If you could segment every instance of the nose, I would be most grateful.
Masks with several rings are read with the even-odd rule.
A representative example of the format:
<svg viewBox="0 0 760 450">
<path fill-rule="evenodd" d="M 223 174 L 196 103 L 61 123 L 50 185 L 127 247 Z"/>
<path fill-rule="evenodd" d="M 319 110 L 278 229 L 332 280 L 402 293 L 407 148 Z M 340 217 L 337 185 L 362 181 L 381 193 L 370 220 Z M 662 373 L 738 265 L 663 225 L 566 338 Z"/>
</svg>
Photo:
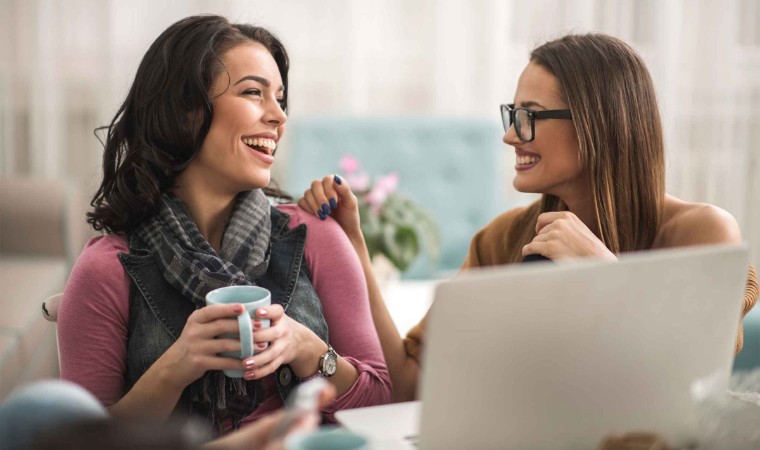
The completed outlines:
<svg viewBox="0 0 760 450">
<path fill-rule="evenodd" d="M 513 123 L 507 130 L 503 135 L 502 140 L 505 144 L 513 146 L 518 146 L 521 142 L 517 135 Z"/>
<path fill-rule="evenodd" d="M 278 127 L 284 124 L 287 120 L 287 114 L 283 110 L 279 102 L 275 100 L 270 100 L 268 104 L 264 118 L 267 123 L 273 126 Z"/>
</svg>

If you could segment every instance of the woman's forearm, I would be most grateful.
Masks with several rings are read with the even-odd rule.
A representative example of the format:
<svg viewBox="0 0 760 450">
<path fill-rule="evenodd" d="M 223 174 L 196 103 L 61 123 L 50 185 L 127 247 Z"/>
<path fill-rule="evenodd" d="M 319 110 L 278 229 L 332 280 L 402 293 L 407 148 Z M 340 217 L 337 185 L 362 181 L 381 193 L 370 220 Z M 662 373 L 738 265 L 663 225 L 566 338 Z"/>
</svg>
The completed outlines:
<svg viewBox="0 0 760 450">
<path fill-rule="evenodd" d="M 392 319 L 383 299 L 382 294 L 373 271 L 368 251 L 363 236 L 349 237 L 351 242 L 359 256 L 367 283 L 372 317 L 381 344 L 393 387 L 393 402 L 415 400 L 419 367 L 417 361 L 408 355 L 402 339 L 395 324 Z"/>
<path fill-rule="evenodd" d="M 130 390 L 116 403 L 108 408 L 113 417 L 147 417 L 160 419 L 167 418 L 175 407 L 183 391 L 186 386 L 178 385 L 172 376 L 170 364 L 166 363 L 166 354 L 164 354 L 144 373 Z"/>
<path fill-rule="evenodd" d="M 310 331 L 311 339 L 305 344 L 303 354 L 299 359 L 291 362 L 291 367 L 298 378 L 305 378 L 316 375 L 318 370 L 321 356 L 325 354 L 328 349 L 327 344 Z M 359 376 L 356 368 L 344 358 L 339 355 L 337 359 L 337 368 L 335 374 L 325 379 L 335 386 L 337 396 L 339 397 L 351 389 Z"/>
</svg>

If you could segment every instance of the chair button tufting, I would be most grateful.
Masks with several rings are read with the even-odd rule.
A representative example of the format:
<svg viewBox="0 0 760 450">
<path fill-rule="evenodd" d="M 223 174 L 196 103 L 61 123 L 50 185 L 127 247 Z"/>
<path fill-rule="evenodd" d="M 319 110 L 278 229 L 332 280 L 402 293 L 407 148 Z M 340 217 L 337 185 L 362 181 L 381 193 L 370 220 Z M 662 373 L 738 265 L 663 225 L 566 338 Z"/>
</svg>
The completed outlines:
<svg viewBox="0 0 760 450">
<path fill-rule="evenodd" d="M 281 386 L 288 386 L 291 382 L 293 378 L 292 369 L 288 366 L 283 366 L 280 371 L 278 377 L 278 381 Z"/>
</svg>

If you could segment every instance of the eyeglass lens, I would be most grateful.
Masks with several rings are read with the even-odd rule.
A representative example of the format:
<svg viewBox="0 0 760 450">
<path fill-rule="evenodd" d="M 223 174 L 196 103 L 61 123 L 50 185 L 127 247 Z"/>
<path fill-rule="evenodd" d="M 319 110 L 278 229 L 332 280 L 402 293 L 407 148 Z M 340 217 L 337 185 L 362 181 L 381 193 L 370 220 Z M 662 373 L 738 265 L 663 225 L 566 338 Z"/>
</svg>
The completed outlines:
<svg viewBox="0 0 760 450">
<path fill-rule="evenodd" d="M 514 109 L 515 130 L 518 136 L 522 141 L 527 142 L 533 139 L 532 132 L 531 119 L 527 110 L 523 109 Z"/>
<path fill-rule="evenodd" d="M 514 120 L 515 131 L 519 139 L 525 142 L 527 142 L 533 139 L 533 129 L 531 123 L 532 121 L 528 110 L 520 108 L 510 110 L 506 107 L 502 109 L 502 119 L 505 132 L 513 125 L 512 121 Z"/>
</svg>

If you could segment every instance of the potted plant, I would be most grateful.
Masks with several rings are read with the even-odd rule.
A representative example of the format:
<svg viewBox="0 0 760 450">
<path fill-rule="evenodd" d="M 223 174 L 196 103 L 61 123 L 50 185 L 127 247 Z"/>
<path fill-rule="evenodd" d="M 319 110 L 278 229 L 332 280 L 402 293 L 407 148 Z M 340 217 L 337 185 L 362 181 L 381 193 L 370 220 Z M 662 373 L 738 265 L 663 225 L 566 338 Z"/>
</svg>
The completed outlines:
<svg viewBox="0 0 760 450">
<path fill-rule="evenodd" d="M 373 181 L 369 175 L 361 169 L 361 165 L 358 159 L 351 155 L 344 155 L 339 162 L 341 172 L 350 185 L 358 200 L 362 231 L 366 241 L 370 256 L 376 269 L 383 271 L 382 266 L 389 265 L 401 272 L 405 271 L 424 250 L 432 263 L 438 258 L 440 244 L 440 235 L 436 221 L 428 211 L 412 200 L 400 194 L 396 191 L 400 178 L 396 171 L 376 176 Z M 381 273 L 379 278 L 387 280 L 388 276 Z"/>
</svg>

